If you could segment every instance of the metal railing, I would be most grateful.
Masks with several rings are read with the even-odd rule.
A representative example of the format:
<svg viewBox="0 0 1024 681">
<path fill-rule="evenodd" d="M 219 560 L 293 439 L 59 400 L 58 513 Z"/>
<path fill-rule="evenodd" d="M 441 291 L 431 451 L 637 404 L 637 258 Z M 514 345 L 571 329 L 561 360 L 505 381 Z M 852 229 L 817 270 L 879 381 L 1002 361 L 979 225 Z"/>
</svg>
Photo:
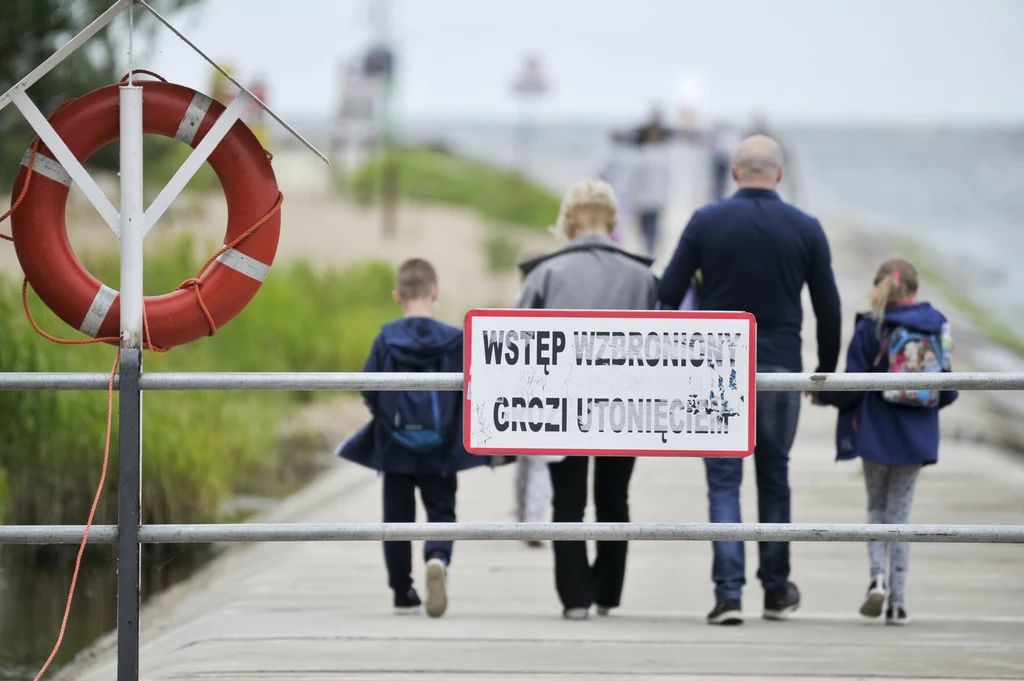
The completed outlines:
<svg viewBox="0 0 1024 681">
<path fill-rule="evenodd" d="M 810 524 L 668 523 L 369 523 L 343 524 L 299 523 L 256 524 L 161 524 L 140 526 L 139 543 L 303 542 L 320 541 L 360 541 L 467 540 L 488 541 L 507 540 L 700 541 L 864 542 L 869 541 L 939 543 L 1024 543 L 1024 526 L 1006 525 L 946 525 Z M 85 526 L 0 526 L 0 544 L 78 544 L 81 540 Z M 89 543 L 118 543 L 118 526 L 92 526 Z"/>
<path fill-rule="evenodd" d="M 1024 544 L 1024 525 L 721 524 L 703 523 L 558 523 L 260 524 L 140 525 L 142 391 L 229 390 L 325 391 L 362 390 L 463 390 L 462 373 L 359 374 L 354 373 L 142 373 L 140 350 L 122 350 L 121 370 L 114 382 L 120 393 L 120 450 L 118 524 L 91 527 L 88 542 L 118 544 L 118 681 L 138 681 L 139 632 L 139 586 L 140 548 L 142 543 L 189 543 L 290 541 L 477 540 L 583 540 L 861 542 L 996 543 Z M 960 390 L 1024 390 L 1024 373 L 862 374 L 772 374 L 757 374 L 757 391 Z M 106 390 L 110 386 L 108 373 L 4 373 L 0 375 L 0 391 L 75 390 Z M 32 526 L 0 526 L 0 544 L 71 544 L 81 542 L 85 527 L 68 525 L 36 525 Z"/>
<path fill-rule="evenodd" d="M 250 390 L 275 391 L 438 390 L 459 391 L 463 390 L 463 373 L 385 373 L 373 374 L 354 372 L 210 372 L 203 373 L 161 372 L 141 374 L 138 389 L 154 391 L 227 391 Z M 1003 373 L 961 372 L 960 373 L 908 374 L 877 373 L 851 374 L 770 373 L 757 375 L 757 391 L 851 391 L 900 389 L 919 390 L 994 390 L 1003 391 L 1024 390 L 1024 373 Z M 108 390 L 108 373 L 35 373 L 0 373 L 0 391 L 71 390 Z M 119 387 L 119 380 L 115 379 L 115 388 Z"/>
</svg>

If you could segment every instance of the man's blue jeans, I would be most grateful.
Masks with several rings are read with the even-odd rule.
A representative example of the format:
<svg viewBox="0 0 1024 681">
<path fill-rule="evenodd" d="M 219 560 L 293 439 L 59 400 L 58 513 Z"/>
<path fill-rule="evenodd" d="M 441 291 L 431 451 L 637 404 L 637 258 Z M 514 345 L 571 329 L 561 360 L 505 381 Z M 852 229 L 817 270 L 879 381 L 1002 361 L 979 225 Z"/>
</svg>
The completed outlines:
<svg viewBox="0 0 1024 681">
<path fill-rule="evenodd" d="M 758 495 L 759 520 L 763 523 L 790 523 L 791 517 L 788 465 L 789 453 L 794 441 L 800 407 L 800 392 L 758 392 L 756 400 L 756 443 L 753 457 L 755 466 Z M 714 523 L 740 523 L 741 519 L 739 492 L 742 480 L 743 458 L 705 458 L 708 487 L 710 520 Z M 745 581 L 745 555 L 743 542 L 714 542 L 714 557 L 712 574 L 718 600 L 740 599 Z M 787 588 L 790 571 L 789 544 L 785 542 L 759 542 L 760 566 L 757 575 L 767 593 Z M 772 366 L 761 366 L 758 371 L 782 373 L 789 369 Z"/>
</svg>

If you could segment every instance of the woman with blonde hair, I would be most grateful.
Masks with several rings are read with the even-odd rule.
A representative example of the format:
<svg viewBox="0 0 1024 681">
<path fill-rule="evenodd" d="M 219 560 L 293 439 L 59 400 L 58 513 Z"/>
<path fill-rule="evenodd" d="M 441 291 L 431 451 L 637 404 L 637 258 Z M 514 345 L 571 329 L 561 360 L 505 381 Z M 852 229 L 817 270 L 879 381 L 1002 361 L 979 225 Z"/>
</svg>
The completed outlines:
<svg viewBox="0 0 1024 681">
<path fill-rule="evenodd" d="M 618 221 L 618 205 L 612 186 L 600 180 L 586 180 L 570 188 L 563 198 L 559 215 L 553 232 L 570 240 L 568 244 L 555 252 L 520 263 L 520 269 L 525 277 L 518 301 L 519 308 L 548 309 L 652 309 L 656 301 L 657 282 L 650 270 L 651 259 L 624 251 L 609 238 Z M 554 546 L 556 587 L 563 606 L 563 617 L 575 620 L 587 619 L 591 605 L 596 605 L 598 615 L 607 615 L 611 609 L 619 606 L 625 573 L 627 542 L 597 541 L 597 558 L 591 565 L 584 541 L 555 541 Z M 629 522 L 628 489 L 635 458 L 616 457 L 595 457 L 594 498 L 597 522 Z M 587 504 L 589 456 L 571 456 L 549 464 L 553 495 L 553 522 L 582 522 Z"/>
<path fill-rule="evenodd" d="M 957 399 L 957 391 L 914 391 L 896 390 L 875 392 L 818 392 L 814 402 L 840 407 L 837 425 L 837 460 L 862 459 L 867 495 L 869 524 L 904 524 L 908 522 L 918 476 L 924 466 L 937 463 L 939 444 L 939 410 Z M 904 373 L 951 371 L 952 340 L 947 319 L 927 302 L 917 302 L 919 282 L 917 270 L 907 260 L 895 259 L 883 263 L 874 277 L 870 312 L 858 315 L 856 328 L 848 350 L 846 371 Z M 868 542 L 870 583 L 859 613 L 867 617 L 880 617 L 884 608 L 887 624 L 900 626 L 910 622 L 905 606 L 905 590 L 909 561 L 909 543 Z"/>
</svg>

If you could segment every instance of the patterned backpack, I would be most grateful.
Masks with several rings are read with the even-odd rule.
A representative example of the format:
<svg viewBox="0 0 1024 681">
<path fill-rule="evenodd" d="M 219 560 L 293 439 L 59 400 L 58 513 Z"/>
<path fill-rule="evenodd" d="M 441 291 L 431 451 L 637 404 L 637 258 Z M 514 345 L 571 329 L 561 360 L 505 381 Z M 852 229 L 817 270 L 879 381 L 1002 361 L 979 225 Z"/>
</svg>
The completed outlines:
<svg viewBox="0 0 1024 681">
<path fill-rule="evenodd" d="M 937 373 L 950 371 L 951 339 L 948 323 L 943 325 L 940 334 L 930 334 L 900 325 L 888 325 L 884 327 L 880 339 L 881 347 L 874 363 L 875 371 L 892 373 Z M 882 398 L 890 403 L 904 406 L 928 408 L 937 407 L 939 402 L 939 390 L 888 390 L 882 392 Z"/>
</svg>

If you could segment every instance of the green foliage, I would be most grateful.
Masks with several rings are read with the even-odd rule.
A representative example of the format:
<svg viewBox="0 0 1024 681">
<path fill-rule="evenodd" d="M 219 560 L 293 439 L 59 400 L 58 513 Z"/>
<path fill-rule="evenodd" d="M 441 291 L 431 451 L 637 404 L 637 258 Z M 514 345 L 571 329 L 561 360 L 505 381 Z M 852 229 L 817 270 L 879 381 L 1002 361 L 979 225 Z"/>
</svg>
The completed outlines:
<svg viewBox="0 0 1024 681">
<path fill-rule="evenodd" d="M 520 253 L 517 241 L 494 229 L 489 235 L 485 243 L 485 247 L 488 259 L 488 265 L 493 272 L 501 272 L 513 270 L 517 265 Z"/>
<path fill-rule="evenodd" d="M 113 0 L 4 0 L 3 5 L 3 20 L 0 24 L 0 91 L 5 91 L 50 56 L 70 38 L 111 6 Z M 91 39 L 87 47 L 76 52 L 30 88 L 29 94 L 41 111 L 48 113 L 60 104 L 97 88 L 114 83 L 125 74 L 126 14 Z M 11 186 L 23 154 L 35 135 L 15 107 L 9 106 L 0 113 L 0 194 Z M 109 145 L 94 155 L 90 167 L 113 170 L 117 164 L 117 145 Z M 144 36 L 153 36 L 157 23 L 148 12 L 136 9 L 134 14 L 136 31 Z M 202 0 L 157 0 L 153 6 L 166 16 Z M 151 42 L 136 39 L 135 45 Z"/>
<path fill-rule="evenodd" d="M 3 524 L 3 509 L 5 508 L 7 496 L 7 480 L 6 471 L 2 468 L 0 468 L 0 524 Z"/>
<path fill-rule="evenodd" d="M 388 265 L 374 262 L 340 271 L 315 272 L 305 263 L 278 264 L 252 303 L 214 336 L 159 354 L 146 353 L 145 368 L 150 371 L 359 371 L 380 324 L 396 318 L 398 311 L 390 297 L 394 274 Z M 220 505 L 233 493 L 255 491 L 289 465 L 295 453 L 277 451 L 277 425 L 297 401 L 298 395 L 254 391 L 239 393 L 207 392 L 148 392 L 144 399 L 143 522 L 201 522 L 216 519 Z M 105 392 L 0 392 L 0 471 L 6 471 L 7 489 L 4 518 L 10 523 L 80 523 L 85 518 L 100 471 L 107 401 Z M 58 346 L 38 337 L 23 318 L 19 285 L 0 278 L 0 371 L 109 371 L 117 350 L 109 346 Z M 166 293 L 197 270 L 203 260 L 192 242 L 187 239 L 148 257 L 145 286 L 147 294 Z M 108 481 L 97 522 L 113 522 L 116 514 L 117 421 L 115 413 Z M 32 295 L 32 308 L 42 328 L 66 337 L 76 336 Z M 90 270 L 109 285 L 116 286 L 117 258 L 102 258 L 89 263 Z"/>
<path fill-rule="evenodd" d="M 167 184 L 191 153 L 192 148 L 176 140 L 155 135 L 145 135 L 143 139 L 143 147 L 145 190 L 146 206 L 153 200 L 161 189 Z M 209 163 L 204 163 L 186 185 L 185 192 L 193 191 L 204 192 L 220 189 L 220 182 Z"/>
<path fill-rule="evenodd" d="M 392 152 L 398 169 L 399 195 L 406 199 L 462 206 L 476 210 L 483 217 L 494 222 L 543 229 L 555 222 L 560 204 L 559 198 L 547 189 L 516 174 L 498 169 L 488 163 L 460 157 L 429 149 L 407 149 Z M 360 202 L 376 201 L 380 196 L 385 158 L 378 156 L 362 166 L 352 178 L 351 191 Z"/>
</svg>

